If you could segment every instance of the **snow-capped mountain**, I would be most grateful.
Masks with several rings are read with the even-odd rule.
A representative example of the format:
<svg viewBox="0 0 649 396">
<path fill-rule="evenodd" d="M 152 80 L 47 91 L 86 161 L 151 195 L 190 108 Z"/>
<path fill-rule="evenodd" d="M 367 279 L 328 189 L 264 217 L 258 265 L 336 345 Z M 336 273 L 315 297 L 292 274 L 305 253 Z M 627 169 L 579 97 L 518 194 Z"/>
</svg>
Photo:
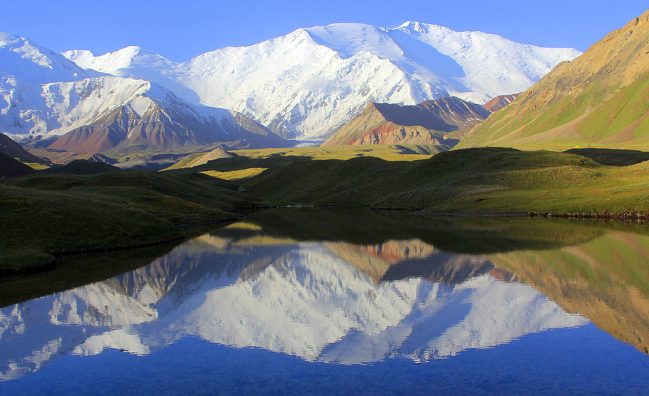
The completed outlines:
<svg viewBox="0 0 649 396">
<path fill-rule="evenodd" d="M 91 70 L 84 70 L 61 55 L 37 44 L 26 38 L 6 33 L 0 31 L 0 81 L 4 84 L 14 84 L 18 82 L 26 84 L 37 84 L 66 81 L 74 81 L 84 78 L 97 76 L 101 74 Z"/>
<path fill-rule="evenodd" d="M 236 348 L 255 347 L 299 357 L 306 360 L 350 364 L 364 363 L 399 357 L 419 362 L 454 355 L 471 348 L 486 348 L 510 342 L 527 334 L 558 328 L 579 326 L 588 322 L 582 317 L 569 314 L 530 286 L 501 280 L 493 273 L 494 267 L 482 258 L 448 254 L 416 241 L 391 241 L 378 246 L 348 246 L 326 243 L 302 243 L 267 238 L 238 241 L 218 236 L 204 236 L 183 245 L 148 266 L 109 280 L 81 287 L 0 310 L 0 379 L 12 379 L 39 368 L 57 355 L 66 354 L 93 355 L 112 348 L 135 354 L 146 354 L 162 349 L 184 337 L 191 336 Z M 419 270 L 429 268 L 429 276 L 404 273 L 385 281 L 377 273 L 413 260 L 420 261 Z M 365 253 L 365 259 L 355 261 L 351 252 Z"/>
<path fill-rule="evenodd" d="M 228 143 L 235 147 L 270 147 L 285 146 L 286 142 L 255 121 L 237 112 L 202 105 L 181 99 L 171 91 L 147 80 L 116 77 L 95 71 L 82 69 L 73 62 L 22 37 L 2 34 L 0 38 L 0 131 L 17 138 L 58 137 L 53 144 L 53 148 L 84 153 L 100 152 L 117 147 L 138 145 L 145 148 L 171 148 L 180 146 Z"/>
<path fill-rule="evenodd" d="M 195 146 L 224 143 L 234 147 L 279 147 L 287 145 L 286 141 L 251 119 L 238 113 L 223 109 L 194 104 L 184 101 L 171 92 L 148 81 L 113 77 L 102 77 L 64 84 L 58 84 L 59 91 L 56 97 L 61 100 L 54 106 L 47 106 L 52 114 L 58 114 L 63 118 L 80 114 L 79 119 L 64 118 L 61 128 L 50 130 L 50 134 L 64 132 L 64 136 L 59 137 L 48 147 L 81 153 L 103 152 L 112 149 L 138 146 L 145 148 L 169 149 L 182 146 Z"/>
<path fill-rule="evenodd" d="M 303 29 L 247 47 L 228 47 L 200 55 L 186 62 L 176 63 L 138 47 L 129 47 L 99 56 L 84 50 L 67 51 L 63 54 L 81 67 L 125 77 L 149 79 L 172 90 L 185 99 L 198 100 L 206 105 L 230 108 L 252 117 L 285 137 L 318 138 L 325 136 L 360 112 L 368 102 L 414 105 L 426 100 L 450 96 L 481 103 L 499 95 L 523 92 L 560 62 L 576 58 L 581 53 L 573 49 L 544 48 L 512 42 L 500 36 L 478 32 L 456 32 L 445 27 L 408 21 L 397 28 L 384 28 L 361 24 L 338 24 Z"/>
</svg>

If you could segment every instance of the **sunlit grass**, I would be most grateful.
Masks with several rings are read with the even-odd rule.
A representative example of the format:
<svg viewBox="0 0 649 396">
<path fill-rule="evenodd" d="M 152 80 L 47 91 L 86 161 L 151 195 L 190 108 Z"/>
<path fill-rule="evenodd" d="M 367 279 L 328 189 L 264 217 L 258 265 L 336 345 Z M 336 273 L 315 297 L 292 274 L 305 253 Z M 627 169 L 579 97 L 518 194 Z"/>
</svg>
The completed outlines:
<svg viewBox="0 0 649 396">
<path fill-rule="evenodd" d="M 279 148 L 242 150 L 234 151 L 237 155 L 254 159 L 263 158 L 267 158 L 278 155 L 287 157 L 294 156 L 308 157 L 315 160 L 346 160 L 361 157 L 373 157 L 382 159 L 388 161 L 411 161 L 429 159 L 432 155 L 424 154 L 404 154 L 402 148 L 409 146 L 405 145 L 400 146 L 390 145 L 370 145 L 366 146 L 344 146 L 322 147 Z"/>
<path fill-rule="evenodd" d="M 201 173 L 211 177 L 218 178 L 224 180 L 241 180 L 257 176 L 267 170 L 267 168 L 248 168 L 244 169 L 231 171 L 219 171 L 213 170 L 201 172 Z"/>
<path fill-rule="evenodd" d="M 26 165 L 35 170 L 42 170 L 49 169 L 49 166 L 43 164 L 37 163 L 22 162 Z"/>
<path fill-rule="evenodd" d="M 259 225 L 249 222 L 237 222 L 231 224 L 224 228 L 229 229 L 245 230 L 250 231 L 261 231 L 262 229 Z"/>
</svg>

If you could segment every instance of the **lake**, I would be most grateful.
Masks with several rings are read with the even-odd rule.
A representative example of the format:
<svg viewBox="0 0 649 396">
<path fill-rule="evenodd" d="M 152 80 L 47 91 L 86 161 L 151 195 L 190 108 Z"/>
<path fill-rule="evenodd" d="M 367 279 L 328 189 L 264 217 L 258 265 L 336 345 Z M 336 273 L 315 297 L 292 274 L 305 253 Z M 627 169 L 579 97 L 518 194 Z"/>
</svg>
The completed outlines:
<svg viewBox="0 0 649 396">
<path fill-rule="evenodd" d="M 0 310 L 0 394 L 30 395 L 57 394 L 455 394 L 593 394 L 648 395 L 649 387 L 649 225 L 538 219 L 445 218 L 406 213 L 380 213 L 362 210 L 293 209 L 266 211 L 142 258 L 141 267 L 114 276 L 61 283 L 64 274 L 35 275 L 34 290 L 13 291 Z M 117 270 L 133 252 L 75 258 L 77 268 L 100 266 Z M 57 292 L 24 301 L 20 298 L 49 288 Z"/>
</svg>

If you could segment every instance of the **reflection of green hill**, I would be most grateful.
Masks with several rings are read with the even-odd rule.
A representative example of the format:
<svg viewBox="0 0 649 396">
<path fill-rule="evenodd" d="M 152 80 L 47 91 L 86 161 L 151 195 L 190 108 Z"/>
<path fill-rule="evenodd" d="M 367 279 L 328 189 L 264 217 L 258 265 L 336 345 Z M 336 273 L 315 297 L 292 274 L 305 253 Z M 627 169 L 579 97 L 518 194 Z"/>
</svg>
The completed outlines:
<svg viewBox="0 0 649 396">
<path fill-rule="evenodd" d="M 532 285 L 561 305 L 563 309 L 585 315 L 599 327 L 618 338 L 635 346 L 646 353 L 649 353 L 649 237 L 621 232 L 610 232 L 601 237 L 580 245 L 564 247 L 560 249 L 545 251 L 520 251 L 489 256 L 490 260 L 497 266 L 513 273 L 524 282 Z"/>
<path fill-rule="evenodd" d="M 362 245 L 375 244 L 391 240 L 419 239 L 443 251 L 468 254 L 481 254 L 526 249 L 550 249 L 585 242 L 598 237 L 606 232 L 606 228 L 592 223 L 580 223 L 572 221 L 550 221 L 543 219 L 515 218 L 446 218 L 412 214 L 407 212 L 377 212 L 364 209 L 351 210 L 329 209 L 302 209 L 298 210 L 272 210 L 256 213 L 250 216 L 250 220 L 263 228 L 263 232 L 269 235 L 287 237 L 297 240 L 307 240 L 343 241 Z"/>
</svg>

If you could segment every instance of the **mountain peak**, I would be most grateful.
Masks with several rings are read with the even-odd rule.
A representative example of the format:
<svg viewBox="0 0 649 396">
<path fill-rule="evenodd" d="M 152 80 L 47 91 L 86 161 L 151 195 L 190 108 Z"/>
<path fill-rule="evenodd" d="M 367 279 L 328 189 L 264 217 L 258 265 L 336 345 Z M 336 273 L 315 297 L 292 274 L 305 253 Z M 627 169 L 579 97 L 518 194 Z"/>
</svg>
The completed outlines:
<svg viewBox="0 0 649 396">
<path fill-rule="evenodd" d="M 452 29 L 440 25 L 424 23 L 416 21 L 406 21 L 393 30 L 408 30 L 423 34 L 427 33 L 434 30 L 443 31 L 452 31 Z"/>
<path fill-rule="evenodd" d="M 416 105 L 403 106 L 395 104 L 369 102 L 364 111 L 347 124 L 338 129 L 322 146 L 353 145 L 394 144 L 415 144 L 435 147 L 436 152 L 450 149 L 457 141 L 446 139 L 447 133 L 454 132 L 460 134 L 488 117 L 490 113 L 481 106 L 455 97 L 448 97 L 435 100 L 429 100 Z"/>
<path fill-rule="evenodd" d="M 0 36 L 0 71 L 10 75 L 13 87 L 17 82 L 40 83 L 45 83 L 59 81 L 73 81 L 95 73 L 87 73 L 75 64 L 62 56 L 24 37 L 10 33 L 2 32 Z"/>
</svg>

